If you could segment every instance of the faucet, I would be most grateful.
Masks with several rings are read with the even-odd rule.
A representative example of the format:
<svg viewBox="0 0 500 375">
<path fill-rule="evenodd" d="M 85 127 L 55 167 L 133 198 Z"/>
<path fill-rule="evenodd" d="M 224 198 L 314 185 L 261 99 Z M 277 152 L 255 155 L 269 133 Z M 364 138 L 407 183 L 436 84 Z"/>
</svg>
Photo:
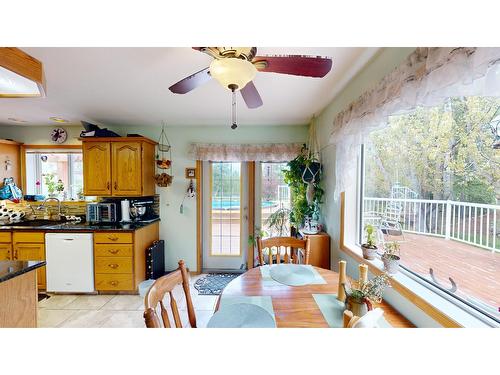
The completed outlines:
<svg viewBox="0 0 500 375">
<path fill-rule="evenodd" d="M 37 211 L 38 210 L 46 209 L 46 202 L 50 200 L 54 200 L 58 202 L 58 213 L 59 219 L 61 216 L 61 201 L 57 198 L 53 197 L 49 197 L 45 199 L 40 206 L 37 207 Z"/>
</svg>

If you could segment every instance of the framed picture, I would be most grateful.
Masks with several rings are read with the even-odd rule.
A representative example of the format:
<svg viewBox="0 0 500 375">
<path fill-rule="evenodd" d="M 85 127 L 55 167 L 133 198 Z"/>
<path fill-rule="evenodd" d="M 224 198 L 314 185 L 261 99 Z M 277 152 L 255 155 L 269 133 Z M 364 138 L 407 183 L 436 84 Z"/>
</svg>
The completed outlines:
<svg viewBox="0 0 500 375">
<path fill-rule="evenodd" d="M 196 178 L 196 168 L 186 168 L 185 171 L 185 177 L 189 179 L 193 179 Z"/>
</svg>

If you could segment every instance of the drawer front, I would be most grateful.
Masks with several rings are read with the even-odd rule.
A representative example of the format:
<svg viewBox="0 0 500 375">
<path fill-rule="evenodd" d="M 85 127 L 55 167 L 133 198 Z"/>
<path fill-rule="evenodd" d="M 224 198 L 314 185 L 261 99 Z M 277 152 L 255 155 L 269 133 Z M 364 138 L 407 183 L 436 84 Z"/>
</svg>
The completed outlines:
<svg viewBox="0 0 500 375">
<path fill-rule="evenodd" d="M 0 243 L 10 243 L 12 241 L 12 237 L 11 232 L 0 232 Z"/>
<path fill-rule="evenodd" d="M 96 290 L 100 291 L 104 291 L 133 290 L 133 275 L 129 274 L 95 274 L 95 286 Z"/>
<path fill-rule="evenodd" d="M 94 253 L 96 257 L 108 256 L 108 257 L 112 256 L 121 257 L 131 257 L 133 254 L 133 246 L 130 244 L 95 244 L 94 249 Z"/>
<path fill-rule="evenodd" d="M 95 232 L 94 235 L 94 241 L 96 244 L 99 243 L 124 243 L 131 244 L 133 241 L 133 234 L 131 233 L 115 232 Z"/>
<path fill-rule="evenodd" d="M 95 273 L 113 273 L 122 274 L 127 273 L 132 274 L 133 270 L 133 263 L 131 257 L 96 257 L 94 261 L 95 265 Z"/>
<path fill-rule="evenodd" d="M 13 235 L 13 242 L 15 243 L 19 242 L 38 243 L 44 243 L 45 241 L 45 233 L 43 232 L 14 232 Z"/>
<path fill-rule="evenodd" d="M 0 260 L 11 260 L 12 258 L 12 247 L 10 244 L 0 243 Z"/>
<path fill-rule="evenodd" d="M 45 260 L 45 244 L 27 243 L 16 243 L 13 247 L 13 253 L 14 255 L 12 259 L 19 260 Z"/>
</svg>

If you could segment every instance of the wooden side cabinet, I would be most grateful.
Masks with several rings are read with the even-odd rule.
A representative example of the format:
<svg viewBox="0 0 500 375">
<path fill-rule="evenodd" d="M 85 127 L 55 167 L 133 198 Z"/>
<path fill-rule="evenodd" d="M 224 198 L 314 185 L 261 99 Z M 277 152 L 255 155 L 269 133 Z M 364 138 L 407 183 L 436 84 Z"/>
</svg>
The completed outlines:
<svg viewBox="0 0 500 375">
<path fill-rule="evenodd" d="M 45 260 L 45 232 L 18 232 L 14 231 L 12 234 L 12 254 L 10 259 L 23 261 L 34 260 Z M 46 267 L 44 266 L 36 269 L 38 290 L 46 290 Z"/>
<path fill-rule="evenodd" d="M 303 234 L 304 239 L 309 238 L 310 244 L 310 264 L 314 266 L 326 269 L 330 269 L 330 237 L 326 232 L 322 232 L 313 235 L 307 234 Z"/>
<path fill-rule="evenodd" d="M 144 137 L 114 137 L 104 138 L 100 137 L 96 139 L 82 138 L 83 147 L 84 195 L 115 197 L 149 196 L 155 194 L 155 183 L 154 179 L 155 169 L 155 148 L 156 142 Z"/>
</svg>

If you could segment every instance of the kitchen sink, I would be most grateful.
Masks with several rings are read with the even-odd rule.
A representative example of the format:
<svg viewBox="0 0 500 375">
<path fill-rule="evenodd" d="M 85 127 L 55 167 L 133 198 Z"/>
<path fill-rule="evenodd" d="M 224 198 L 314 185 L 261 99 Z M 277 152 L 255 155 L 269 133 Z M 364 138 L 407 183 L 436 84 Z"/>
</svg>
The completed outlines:
<svg viewBox="0 0 500 375">
<path fill-rule="evenodd" d="M 63 224 L 69 222 L 65 220 L 56 220 L 40 219 L 36 219 L 34 220 L 22 221 L 22 222 L 6 224 L 6 226 L 13 227 L 43 227 L 57 225 Z"/>
</svg>

